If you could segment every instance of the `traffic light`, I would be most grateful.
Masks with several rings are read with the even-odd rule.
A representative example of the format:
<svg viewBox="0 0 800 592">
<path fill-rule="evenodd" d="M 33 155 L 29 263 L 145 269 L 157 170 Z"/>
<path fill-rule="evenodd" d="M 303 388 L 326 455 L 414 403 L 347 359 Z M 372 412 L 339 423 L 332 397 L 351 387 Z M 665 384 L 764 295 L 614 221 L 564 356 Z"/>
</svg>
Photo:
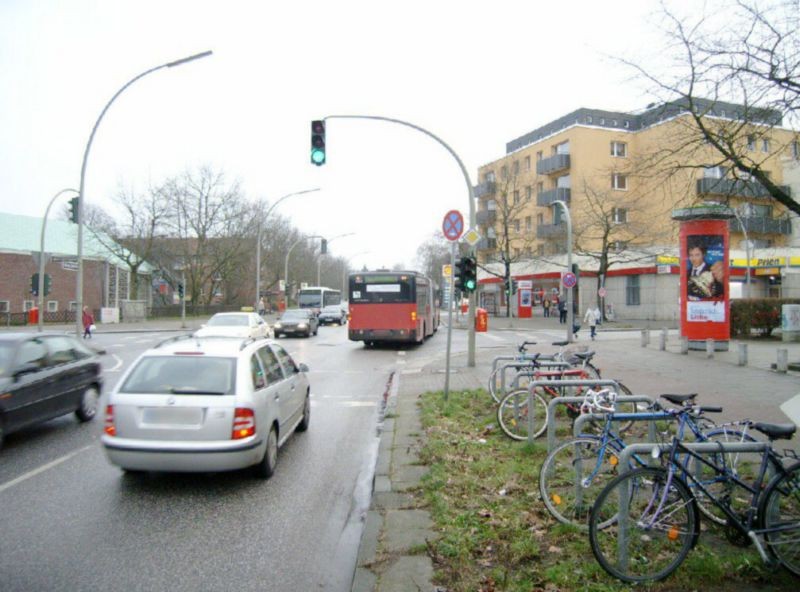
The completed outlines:
<svg viewBox="0 0 800 592">
<path fill-rule="evenodd" d="M 463 288 L 466 292 L 474 292 L 477 288 L 477 262 L 474 256 L 467 256 L 462 258 L 460 270 Z"/>
<path fill-rule="evenodd" d="M 31 282 L 31 287 L 30 291 L 32 295 L 37 296 L 38 296 L 38 288 L 39 276 L 38 272 L 33 274 L 32 273 Z"/>
<path fill-rule="evenodd" d="M 320 250 L 320 254 L 327 254 L 327 239 L 322 238 L 321 241 Z"/>
<path fill-rule="evenodd" d="M 51 290 L 51 277 L 48 273 L 44 275 L 43 288 L 44 296 L 50 295 L 49 294 Z"/>
<path fill-rule="evenodd" d="M 79 220 L 79 197 L 72 197 L 69 202 L 70 214 L 70 219 L 72 222 L 77 224 Z"/>
<path fill-rule="evenodd" d="M 320 166 L 325 164 L 326 160 L 325 143 L 326 145 L 325 134 L 325 120 L 314 120 L 311 125 L 311 163 Z"/>
<path fill-rule="evenodd" d="M 184 285 L 181 283 L 179 283 L 178 286 L 178 294 L 181 299 L 184 297 Z"/>
<path fill-rule="evenodd" d="M 453 272 L 454 284 L 454 289 L 458 291 L 465 291 L 464 282 L 464 271 L 465 267 L 464 262 L 466 258 L 462 258 L 455 260 Z"/>
<path fill-rule="evenodd" d="M 516 294 L 518 290 L 518 284 L 517 280 L 512 279 L 511 282 L 511 290 L 512 294 Z"/>
</svg>

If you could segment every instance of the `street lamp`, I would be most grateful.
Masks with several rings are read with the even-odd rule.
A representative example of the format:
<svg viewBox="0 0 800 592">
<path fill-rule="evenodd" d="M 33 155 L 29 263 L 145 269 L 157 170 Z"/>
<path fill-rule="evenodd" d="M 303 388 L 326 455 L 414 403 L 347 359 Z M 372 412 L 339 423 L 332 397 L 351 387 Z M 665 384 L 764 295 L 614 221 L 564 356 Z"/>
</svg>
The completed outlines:
<svg viewBox="0 0 800 592">
<path fill-rule="evenodd" d="M 258 304 L 261 296 L 260 292 L 261 276 L 260 278 L 261 266 L 261 255 L 262 223 L 267 220 L 273 209 L 281 202 L 290 197 L 303 194 L 319 191 L 321 188 L 314 188 L 312 189 L 304 190 L 297 192 L 290 193 L 279 198 L 271 205 L 264 216 L 259 222 L 257 237 L 256 268 L 256 289 L 255 308 L 258 312 Z"/>
<path fill-rule="evenodd" d="M 67 192 L 79 193 L 74 189 L 67 188 L 60 191 L 51 199 L 46 209 L 42 224 L 40 240 L 38 289 L 38 330 L 40 333 L 43 329 L 44 305 L 44 291 L 45 259 L 45 231 L 47 222 L 47 218 L 51 207 L 58 197 Z"/>
<path fill-rule="evenodd" d="M 112 104 L 125 90 L 138 80 L 151 73 L 164 68 L 170 68 L 182 65 L 192 61 L 210 56 L 212 52 L 211 50 L 166 63 L 150 69 L 136 76 L 119 89 L 106 104 L 95 123 L 86 145 L 81 168 L 78 207 L 78 242 L 77 249 L 78 265 L 76 291 L 76 335 L 80 337 L 82 330 L 82 323 L 81 314 L 83 307 L 83 217 L 85 197 L 85 179 L 88 157 L 94 137 L 101 121 Z"/>
<path fill-rule="evenodd" d="M 572 227 L 571 218 L 567 204 L 561 200 L 556 200 L 552 203 L 561 207 L 564 213 L 567 227 L 567 268 L 568 272 L 572 272 L 572 258 L 573 254 L 572 243 Z M 573 287 L 567 288 L 567 341 L 571 343 L 574 339 L 573 329 L 574 325 L 573 294 Z"/>
<path fill-rule="evenodd" d="M 317 273 L 317 286 L 321 286 L 321 261 L 322 259 L 321 256 L 318 258 Z M 327 239 L 327 243 L 330 244 L 335 239 L 354 235 L 356 233 L 347 233 L 345 234 L 338 235 L 331 238 Z"/>
<path fill-rule="evenodd" d="M 749 218 L 751 210 L 750 204 L 742 204 L 740 213 L 739 208 L 732 208 L 733 213 L 738 221 L 745 240 L 746 260 L 746 274 L 745 289 L 743 295 L 745 299 L 749 299 L 750 295 L 750 264 L 751 258 L 750 243 L 747 232 L 745 221 Z M 739 216 L 744 215 L 744 220 Z"/>
</svg>

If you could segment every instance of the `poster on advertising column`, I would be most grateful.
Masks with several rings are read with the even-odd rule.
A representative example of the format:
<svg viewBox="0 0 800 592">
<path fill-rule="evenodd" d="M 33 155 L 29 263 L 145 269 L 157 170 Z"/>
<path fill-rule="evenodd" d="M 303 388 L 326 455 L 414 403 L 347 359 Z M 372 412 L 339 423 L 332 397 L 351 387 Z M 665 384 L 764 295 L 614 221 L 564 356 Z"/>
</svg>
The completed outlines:
<svg viewBox="0 0 800 592">
<path fill-rule="evenodd" d="M 712 211 L 710 217 L 698 216 L 697 208 L 689 211 L 683 210 L 680 217 L 672 215 L 681 222 L 680 232 L 681 272 L 680 292 L 681 308 L 681 334 L 689 339 L 691 349 L 705 348 L 705 339 L 715 339 L 715 349 L 726 350 L 730 334 L 729 295 L 729 239 L 727 218 L 724 212 Z M 702 214 L 710 214 L 704 210 Z"/>
</svg>

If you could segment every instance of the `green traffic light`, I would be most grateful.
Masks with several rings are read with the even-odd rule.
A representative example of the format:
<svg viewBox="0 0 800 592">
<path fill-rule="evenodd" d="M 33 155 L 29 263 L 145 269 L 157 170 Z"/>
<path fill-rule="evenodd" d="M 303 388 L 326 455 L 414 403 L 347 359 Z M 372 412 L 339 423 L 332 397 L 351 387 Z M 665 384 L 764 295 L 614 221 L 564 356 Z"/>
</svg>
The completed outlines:
<svg viewBox="0 0 800 592">
<path fill-rule="evenodd" d="M 470 279 L 471 280 L 467 280 L 465 284 L 465 288 L 470 291 L 474 290 L 476 286 L 474 281 Z"/>
<path fill-rule="evenodd" d="M 321 165 L 325 163 L 325 153 L 323 150 L 315 149 L 311 151 L 311 159 L 313 163 L 317 165 Z"/>
</svg>

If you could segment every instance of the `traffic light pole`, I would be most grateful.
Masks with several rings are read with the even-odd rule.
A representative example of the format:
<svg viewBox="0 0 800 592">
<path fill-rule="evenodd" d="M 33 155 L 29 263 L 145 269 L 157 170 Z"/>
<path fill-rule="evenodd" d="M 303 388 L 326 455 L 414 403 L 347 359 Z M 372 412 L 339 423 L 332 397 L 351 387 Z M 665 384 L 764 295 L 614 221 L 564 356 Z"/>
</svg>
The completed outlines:
<svg viewBox="0 0 800 592">
<path fill-rule="evenodd" d="M 58 197 L 67 192 L 73 192 L 77 194 L 78 190 L 67 188 L 60 191 L 51 199 L 46 209 L 42 224 L 40 240 L 38 289 L 38 331 L 43 332 L 44 300 L 45 250 L 45 231 L 47 222 L 47 218 L 51 207 Z"/>
<path fill-rule="evenodd" d="M 324 119 L 353 119 L 376 120 L 399 124 L 416 130 L 432 138 L 445 148 L 457 162 L 461 170 L 467 185 L 469 202 L 469 226 L 471 230 L 476 224 L 475 200 L 473 187 L 469 175 L 462 161 L 455 151 L 443 140 L 428 130 L 408 122 L 387 117 L 362 115 L 331 115 Z M 476 292 L 471 292 L 469 298 L 468 327 L 468 367 L 475 367 L 475 347 L 476 343 L 475 326 Z M 470 247 L 470 253 L 474 255 L 474 250 Z"/>
<path fill-rule="evenodd" d="M 563 209 L 567 226 L 567 272 L 572 272 L 573 251 L 572 244 L 572 229 L 571 218 L 567 204 L 561 200 L 556 200 L 552 203 L 559 205 Z M 567 289 L 567 341 L 571 343 L 574 341 L 574 333 L 573 331 L 575 318 L 574 317 L 574 288 L 571 287 Z"/>
<path fill-rule="evenodd" d="M 451 352 L 453 307 L 455 299 L 455 271 L 456 242 L 451 240 L 451 255 L 450 259 L 451 269 L 449 284 L 448 315 L 448 324 L 446 350 L 446 364 L 444 396 L 446 403 L 449 397 L 450 373 L 450 366 Z"/>
</svg>

